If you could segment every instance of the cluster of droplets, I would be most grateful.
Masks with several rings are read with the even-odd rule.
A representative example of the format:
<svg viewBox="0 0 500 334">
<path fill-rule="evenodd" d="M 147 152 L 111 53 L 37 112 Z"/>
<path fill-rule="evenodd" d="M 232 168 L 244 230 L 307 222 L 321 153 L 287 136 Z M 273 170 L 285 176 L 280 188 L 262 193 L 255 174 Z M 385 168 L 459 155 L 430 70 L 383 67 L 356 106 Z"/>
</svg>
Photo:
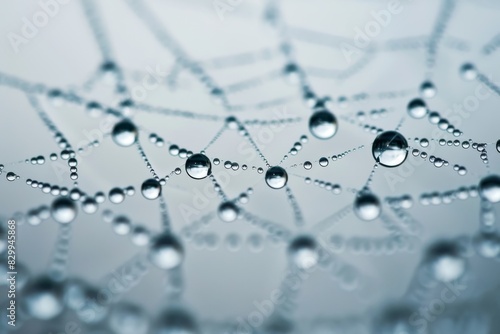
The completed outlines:
<svg viewBox="0 0 500 334">
<path fill-rule="evenodd" d="M 478 197 L 478 187 L 474 185 L 469 187 L 461 187 L 457 189 L 443 192 L 436 192 L 424 193 L 420 195 L 419 202 L 423 205 L 432 205 L 449 204 L 456 200 L 465 200 L 471 197 Z"/>
<path fill-rule="evenodd" d="M 108 194 L 108 198 L 111 203 L 115 204 L 119 204 L 123 202 L 125 200 L 126 196 L 133 196 L 135 193 L 135 188 L 132 186 L 128 186 L 123 188 L 119 187 L 115 187 L 109 190 Z"/>
<path fill-rule="evenodd" d="M 164 230 L 155 236 L 142 225 L 134 224 L 127 215 L 115 215 L 109 210 L 103 210 L 103 220 L 109 224 L 117 235 L 129 236 L 134 244 L 148 247 L 149 261 L 159 268 L 170 272 L 183 264 L 185 253 L 181 239 L 170 231 L 162 189 L 169 177 L 160 180 L 140 145 L 138 127 L 128 117 L 136 106 L 133 100 L 126 98 L 117 104 L 121 112 L 113 112 L 119 118 L 111 133 L 112 140 L 121 148 L 136 145 L 152 177 L 142 182 L 141 193 L 146 200 L 159 200 L 164 220 Z M 268 239 L 286 243 L 290 262 L 298 271 L 329 263 L 322 259 L 324 251 L 315 237 L 304 234 L 295 235 L 281 226 L 257 217 L 244 210 L 241 205 L 247 203 L 254 189 L 249 188 L 234 199 L 228 199 L 212 172 L 211 167 L 222 162 L 225 169 L 240 170 L 240 163 L 217 158 L 209 159 L 204 150 L 195 154 L 172 143 L 169 148 L 170 154 L 186 160 L 184 168 L 188 176 L 195 180 L 209 179 L 221 201 L 216 214 L 224 222 L 246 221 L 266 232 Z M 146 333 L 149 320 L 144 310 L 132 304 L 118 302 L 110 311 L 107 306 L 94 305 L 93 299 L 97 294 L 97 288 L 73 282 L 64 287 L 51 277 L 41 276 L 31 282 L 25 291 L 26 312 L 37 319 L 52 319 L 61 313 L 66 303 L 80 315 L 96 308 L 100 316 L 88 322 L 98 322 L 109 313 L 109 325 L 117 334 Z M 393 168 L 402 165 L 408 157 L 409 147 L 404 135 L 397 131 L 386 131 L 376 126 L 360 123 L 365 130 L 377 135 L 372 146 L 372 155 L 376 162 L 366 186 L 356 193 L 352 209 L 358 218 L 368 222 L 380 218 L 388 226 L 391 222 L 382 212 L 382 201 L 368 187 L 377 167 Z M 478 252 L 486 257 L 497 257 L 500 252 L 500 236 L 490 228 L 495 224 L 492 203 L 500 202 L 500 176 L 489 175 L 481 179 L 479 185 L 440 193 L 421 194 L 420 201 L 422 205 L 448 203 L 458 199 L 481 196 L 481 223 L 490 230 L 481 231 L 474 240 Z M 56 196 L 50 207 L 43 205 L 28 212 L 28 223 L 35 225 L 50 217 L 67 229 L 78 215 L 78 201 L 86 214 L 95 213 L 106 197 L 102 191 L 90 197 L 77 188 L 70 189 L 28 179 L 26 184 Z M 341 108 L 347 108 L 348 97 L 342 96 L 335 101 L 328 97 L 319 98 L 308 83 L 301 67 L 291 59 L 291 44 L 283 43 L 280 51 L 288 58 L 283 73 L 290 82 L 300 85 L 303 100 L 312 111 L 309 121 L 310 134 L 323 141 L 332 138 L 338 131 L 337 117 L 330 111 L 334 101 Z M 441 240 L 429 247 L 419 270 L 424 270 L 434 280 L 441 282 L 453 282 L 464 276 L 467 264 L 462 250 L 455 241 Z M 347 240 L 336 234 L 330 237 L 330 246 L 335 253 L 346 249 L 355 254 L 391 254 L 398 250 L 412 252 L 415 248 L 414 236 L 402 236 L 392 225 L 389 230 L 395 234 L 385 238 L 366 238 L 354 237 Z M 249 142 L 266 164 L 265 182 L 272 189 L 284 188 L 298 224 L 302 222 L 301 211 L 291 189 L 287 187 L 288 173 L 280 164 L 271 167 L 244 125 L 275 124 L 289 122 L 293 119 L 267 123 L 262 121 L 242 122 L 231 116 L 227 118 L 225 126 L 208 145 L 216 141 L 226 128 L 235 130 Z M 170 37 L 159 30 L 156 34 L 179 60 L 178 66 L 189 70 L 205 85 L 214 101 L 229 111 L 239 109 L 229 105 L 225 89 L 218 87 L 197 62 L 192 61 Z M 428 118 L 429 122 L 457 137 L 463 133 L 436 112 L 430 111 L 424 99 L 433 99 L 437 91 L 432 81 L 428 80 L 420 85 L 420 98 L 411 99 L 407 107 L 408 115 L 414 119 Z M 193 315 L 178 305 L 170 305 L 161 311 L 153 326 L 157 333 L 198 333 L 198 325 Z M 221 240 L 215 233 L 199 233 L 199 227 L 208 225 L 213 216 L 194 223 L 181 231 L 180 237 L 193 242 L 196 247 L 216 250 Z M 428 57 L 429 67 L 434 63 L 438 44 L 453 8 L 453 1 L 446 1 L 437 24 L 429 41 Z M 105 60 L 99 71 L 101 75 L 113 78 L 118 94 L 126 93 L 122 70 L 111 58 L 105 44 L 99 43 Z M 401 319 L 407 320 L 411 312 L 401 307 L 396 314 L 387 311 L 382 318 L 384 333 L 414 333 Z M 414 205 L 410 194 L 384 199 L 387 204 L 407 227 L 417 224 L 406 211 Z M 262 250 L 265 238 L 258 234 L 250 234 L 245 242 L 239 233 L 228 233 L 224 239 L 225 247 L 231 251 L 240 250 L 244 242 L 254 251 Z M 68 161 L 72 180 L 78 179 L 76 155 L 66 139 L 46 120 L 48 126 L 62 150 L 61 158 Z M 332 274 L 348 291 L 356 288 L 359 283 L 356 271 L 337 262 L 329 268 Z M 477 149 L 483 162 L 488 163 L 486 145 L 464 141 L 439 139 L 438 144 Z M 119 204 L 135 193 L 134 186 L 124 188 L 116 187 L 107 192 L 110 203 Z M 268 333 L 289 333 L 292 327 L 287 321 L 276 321 L 277 316 L 264 327 Z M 342 190 L 340 185 L 307 177 L 304 181 L 339 195 Z M 47 96 L 54 106 L 59 106 L 71 97 L 58 89 L 47 90 Z M 428 160 L 438 168 L 450 164 L 444 159 L 413 149 L 412 154 Z M 483 79 L 471 63 L 461 67 L 461 74 L 466 80 Z M 361 111 L 356 114 L 357 121 L 363 121 L 368 116 L 375 119 L 386 114 L 387 109 L 374 109 L 367 113 Z M 330 157 L 322 157 L 316 162 L 323 168 L 357 149 L 353 149 Z M 93 117 L 100 116 L 106 109 L 97 102 L 86 103 L 87 112 Z M 304 134 L 287 153 L 294 157 L 308 140 Z M 165 145 L 164 139 L 152 132 L 149 136 L 150 142 L 161 148 Z M 40 156 L 25 160 L 32 164 L 45 164 L 45 157 Z M 269 10 L 267 18 L 277 26 L 278 14 Z M 456 164 L 453 169 L 462 176 L 467 173 L 465 167 Z M 20 177 L 9 171 L 5 176 L 10 182 Z M 308 171 L 314 166 L 311 160 L 300 164 Z M 424 148 L 429 146 L 429 139 L 423 138 L 417 141 Z M 93 29 L 98 41 L 104 38 L 102 32 Z M 367 100 L 367 93 L 361 93 L 355 100 Z M 58 159 L 57 153 L 49 155 L 52 162 Z M 181 168 L 176 168 L 171 174 L 181 175 Z M 261 175 L 265 168 L 252 166 Z M 135 4 L 137 11 L 141 14 L 142 4 Z M 495 146 L 500 153 L 500 139 Z M 241 169 L 246 170 L 249 166 L 242 164 Z M 84 299 L 83 305 L 74 306 Z M 149 23 L 156 29 L 153 19 Z M 90 144 L 96 146 L 100 143 L 95 141 Z"/>
<path fill-rule="evenodd" d="M 31 159 L 26 159 L 25 162 L 27 163 L 31 163 L 33 165 L 41 165 L 45 164 L 45 157 L 41 155 L 40 155 L 36 157 L 32 157 Z"/>
<path fill-rule="evenodd" d="M 179 148 L 179 146 L 175 144 L 171 144 L 169 148 L 169 153 L 173 156 L 177 156 L 182 159 L 188 158 L 189 157 L 193 155 L 193 152 L 188 150 L 184 148 Z"/>
<path fill-rule="evenodd" d="M 402 236 L 398 238 L 388 237 L 371 238 L 369 237 L 353 237 L 347 238 L 333 233 L 328 240 L 332 251 L 339 254 L 347 252 L 357 255 L 372 255 L 377 256 L 392 255 L 399 251 L 410 252 L 415 252 L 418 242 L 414 236 Z"/>
</svg>

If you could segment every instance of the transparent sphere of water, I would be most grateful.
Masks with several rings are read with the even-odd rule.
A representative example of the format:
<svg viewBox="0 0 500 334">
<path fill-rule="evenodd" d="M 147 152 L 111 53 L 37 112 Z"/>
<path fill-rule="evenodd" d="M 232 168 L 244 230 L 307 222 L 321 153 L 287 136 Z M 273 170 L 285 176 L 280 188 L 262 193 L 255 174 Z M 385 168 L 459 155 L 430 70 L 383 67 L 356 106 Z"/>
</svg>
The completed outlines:
<svg viewBox="0 0 500 334">
<path fill-rule="evenodd" d="M 239 209 L 237 205 L 233 202 L 231 201 L 227 201 L 220 204 L 218 210 L 218 214 L 221 220 L 225 222 L 231 222 L 235 221 L 238 217 L 239 213 Z"/>
<path fill-rule="evenodd" d="M 319 259 L 319 249 L 318 245 L 316 241 L 313 237 L 305 235 L 300 235 L 292 240 L 288 247 L 288 254 L 290 259 L 298 268 L 302 269 L 306 269 L 310 268 L 314 266 L 318 263 Z"/>
<path fill-rule="evenodd" d="M 461 277 L 466 272 L 466 261 L 461 253 L 459 244 L 455 242 L 446 240 L 441 240 L 431 245 L 428 249 L 425 258 L 425 263 L 430 271 L 431 274 L 436 280 L 444 282 L 451 282 Z"/>
<path fill-rule="evenodd" d="M 186 160 L 185 169 L 187 173 L 191 178 L 196 179 L 203 179 L 210 175 L 211 175 L 211 163 L 209 158 L 202 154 L 198 153 L 192 155 Z"/>
<path fill-rule="evenodd" d="M 132 225 L 132 224 L 129 218 L 125 216 L 121 215 L 119 215 L 114 218 L 112 222 L 112 227 L 114 232 L 119 235 L 126 235 L 131 231 Z"/>
<path fill-rule="evenodd" d="M 60 197 L 55 199 L 52 203 L 51 208 L 51 214 L 54 220 L 60 223 L 65 224 L 72 222 L 76 218 L 77 212 L 77 207 L 73 200 L 72 200 L 67 197 Z"/>
<path fill-rule="evenodd" d="M 22 302 L 27 313 L 35 319 L 44 320 L 49 320 L 54 318 L 60 314 L 64 309 L 63 298 L 63 285 L 46 276 L 39 276 L 28 282 L 24 290 Z"/>
<path fill-rule="evenodd" d="M 436 88 L 432 82 L 430 81 L 426 81 L 421 84 L 420 89 L 421 96 L 425 98 L 433 98 L 436 94 Z"/>
<path fill-rule="evenodd" d="M 482 178 L 479 184 L 479 191 L 482 197 L 491 203 L 495 203 L 500 202 L 500 176 L 496 175 L 489 175 L 483 178 Z"/>
<path fill-rule="evenodd" d="M 181 243 L 176 236 L 170 233 L 166 232 L 158 236 L 152 240 L 150 247 L 149 254 L 149 258 L 151 262 L 159 268 L 168 270 L 174 268 L 178 266 L 182 263 L 184 256 L 184 249 Z"/>
<path fill-rule="evenodd" d="M 132 145 L 137 142 L 138 134 L 138 129 L 129 119 L 125 119 L 115 124 L 112 130 L 112 138 L 114 142 L 118 145 L 123 147 L 127 147 Z"/>
<path fill-rule="evenodd" d="M 379 217 L 382 210 L 380 201 L 378 197 L 372 193 L 368 191 L 361 191 L 356 197 L 354 203 L 354 211 L 357 217 L 365 221 L 371 221 Z"/>
<path fill-rule="evenodd" d="M 310 131 L 316 138 L 321 139 L 328 139 L 334 136 L 337 131 L 338 127 L 338 123 L 336 117 L 331 112 L 326 109 L 321 109 L 315 111 L 311 116 L 309 120 L 309 127 Z"/>
<path fill-rule="evenodd" d="M 160 183 L 155 179 L 148 179 L 143 182 L 143 183 L 141 187 L 141 192 L 144 198 L 151 200 L 154 200 L 158 198 L 161 194 L 161 188 L 162 190 Z"/>
<path fill-rule="evenodd" d="M 408 145 L 407 140 L 399 132 L 393 131 L 385 131 L 377 136 L 374 141 L 372 147 L 372 154 L 375 160 L 383 166 L 386 167 L 396 167 L 402 164 L 406 160 L 408 153 L 407 149 Z"/>
<path fill-rule="evenodd" d="M 192 314 L 183 308 L 173 306 L 175 307 L 169 307 L 160 312 L 153 326 L 152 334 L 195 334 L 199 333 L 199 329 L 196 320 Z"/>
<path fill-rule="evenodd" d="M 497 139 L 496 145 L 496 149 L 499 154 L 500 152 L 500 138 L 498 141 Z"/>
<path fill-rule="evenodd" d="M 285 169 L 279 166 L 275 166 L 268 169 L 265 176 L 265 180 L 268 186 L 274 189 L 280 189 L 284 187 L 287 183 L 288 179 L 288 175 Z"/>
<path fill-rule="evenodd" d="M 149 327 L 149 320 L 145 311 L 137 305 L 125 302 L 121 302 L 114 306 L 109 315 L 108 320 L 110 328 L 117 334 L 146 334 Z"/>
<path fill-rule="evenodd" d="M 424 117 L 428 114 L 429 111 L 426 104 L 423 100 L 419 98 L 415 98 L 408 103 L 407 109 L 408 113 L 411 117 L 416 119 L 420 119 Z"/>
</svg>

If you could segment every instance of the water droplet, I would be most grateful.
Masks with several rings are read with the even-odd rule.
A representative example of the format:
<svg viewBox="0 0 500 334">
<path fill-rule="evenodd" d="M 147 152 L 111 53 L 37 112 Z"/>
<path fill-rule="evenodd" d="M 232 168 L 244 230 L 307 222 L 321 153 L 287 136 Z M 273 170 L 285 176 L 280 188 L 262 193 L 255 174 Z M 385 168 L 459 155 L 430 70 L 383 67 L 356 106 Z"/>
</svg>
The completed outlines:
<svg viewBox="0 0 500 334">
<path fill-rule="evenodd" d="M 12 172 L 8 172 L 6 175 L 6 179 L 9 181 L 11 181 L 11 182 L 16 180 L 17 175 L 16 174 Z"/>
<path fill-rule="evenodd" d="M 372 147 L 372 154 L 375 160 L 383 166 L 388 167 L 395 167 L 401 165 L 406 159 L 408 154 L 407 147 L 408 149 L 408 144 L 405 138 L 399 133 L 395 131 L 387 131 L 378 135 L 374 141 Z"/>
<path fill-rule="evenodd" d="M 480 181 L 479 186 L 479 191 L 482 197 L 492 203 L 500 202 L 500 176 L 496 175 L 490 175 L 485 177 Z"/>
<path fill-rule="evenodd" d="M 237 205 L 230 201 L 228 201 L 220 204 L 218 210 L 218 214 L 221 220 L 225 222 L 232 222 L 237 219 L 237 218 L 239 214 L 239 209 Z"/>
<path fill-rule="evenodd" d="M 423 100 L 419 98 L 414 98 L 416 99 L 411 100 L 408 105 L 407 108 L 408 114 L 413 118 L 418 119 L 422 118 L 426 116 L 428 112 L 428 109 L 426 104 Z"/>
<path fill-rule="evenodd" d="M 205 155 L 197 153 L 199 154 L 194 154 L 186 160 L 185 168 L 187 173 L 191 178 L 196 179 L 203 179 L 210 175 L 211 175 L 211 162 Z"/>
<path fill-rule="evenodd" d="M 311 116 L 309 122 L 309 128 L 311 132 L 316 138 L 321 139 L 328 139 L 334 136 L 338 129 L 338 125 L 336 117 L 329 111 L 325 109 L 323 109 L 314 112 Z"/>
<path fill-rule="evenodd" d="M 125 197 L 125 193 L 123 189 L 117 187 L 112 189 L 109 192 L 108 197 L 111 203 L 118 204 L 124 201 Z"/>
<path fill-rule="evenodd" d="M 303 165 L 306 170 L 310 170 L 312 167 L 312 163 L 309 161 L 305 161 Z"/>
<path fill-rule="evenodd" d="M 112 227 L 114 232 L 119 235 L 124 235 L 128 234 L 131 230 L 132 226 L 130 219 L 125 216 L 122 215 L 115 217 L 112 222 Z"/>
<path fill-rule="evenodd" d="M 168 270 L 174 268 L 178 266 L 182 263 L 184 256 L 184 250 L 182 245 L 178 239 L 173 235 L 167 232 L 160 235 L 153 239 L 150 247 L 149 258 L 151 262 L 159 268 Z"/>
<path fill-rule="evenodd" d="M 70 199 L 66 197 L 59 197 L 54 200 L 51 206 L 51 214 L 54 220 L 60 223 L 64 224 L 72 222 L 75 218 L 77 214 L 77 208 L 74 202 Z"/>
<path fill-rule="evenodd" d="M 365 221 L 370 221 L 375 219 L 380 216 L 382 210 L 380 201 L 378 197 L 372 193 L 368 191 L 361 191 L 356 197 L 354 203 L 354 211 L 357 217 Z"/>
<path fill-rule="evenodd" d="M 275 166 L 268 169 L 265 176 L 265 180 L 268 186 L 274 189 L 281 189 L 287 184 L 288 178 L 287 172 L 282 167 L 278 166 Z"/>
<path fill-rule="evenodd" d="M 144 181 L 141 187 L 141 192 L 142 194 L 146 199 L 153 200 L 157 199 L 161 194 L 161 188 L 162 190 L 160 183 L 155 179 L 146 179 L 148 180 Z"/>
<path fill-rule="evenodd" d="M 288 254 L 291 260 L 298 268 L 303 269 L 308 269 L 314 267 L 318 263 L 319 259 L 319 248 L 315 239 L 309 236 L 304 235 L 300 235 L 293 239 L 290 244 L 288 248 Z"/>
<path fill-rule="evenodd" d="M 428 267 L 434 278 L 443 282 L 451 282 L 461 277 L 465 273 L 466 267 L 466 261 L 460 254 L 460 248 L 456 243 L 449 241 L 442 240 L 437 242 L 429 247 L 424 262 Z"/>
<path fill-rule="evenodd" d="M 214 103 L 219 105 L 223 104 L 225 99 L 225 95 L 223 90 L 219 88 L 213 88 L 210 93 L 212 97 L 212 99 Z"/>
<path fill-rule="evenodd" d="M 85 213 L 90 214 L 91 214 L 95 213 L 98 209 L 98 204 L 94 198 L 88 197 L 84 199 L 84 200 L 82 203 L 82 209 Z"/>
<path fill-rule="evenodd" d="M 176 145 L 171 145 L 169 148 L 169 153 L 173 156 L 177 156 L 179 153 L 179 147 Z"/>
<path fill-rule="evenodd" d="M 426 81 L 421 84 L 420 89 L 421 96 L 424 98 L 433 98 L 436 94 L 436 89 L 434 85 L 431 81 Z"/>
<path fill-rule="evenodd" d="M 499 152 L 500 154 L 500 138 L 496 143 L 496 148 L 497 152 Z"/>
<path fill-rule="evenodd" d="M 428 147 L 429 145 L 429 140 L 425 138 L 422 138 L 420 141 L 420 145 L 423 147 Z"/>
<path fill-rule="evenodd" d="M 138 131 L 136 127 L 130 120 L 125 119 L 115 124 L 112 131 L 112 137 L 114 142 L 118 145 L 123 147 L 127 147 L 133 145 L 137 141 L 138 135 Z"/>
<path fill-rule="evenodd" d="M 248 236 L 247 241 L 248 246 L 250 250 L 254 252 L 258 252 L 262 250 L 264 247 L 264 238 L 259 234 L 252 234 Z"/>
<path fill-rule="evenodd" d="M 462 65 L 460 69 L 460 74 L 463 79 L 470 81 L 476 79 L 477 75 L 477 71 L 474 65 L 470 63 L 466 63 Z"/>
<path fill-rule="evenodd" d="M 324 167 L 328 166 L 329 163 L 328 158 L 324 157 L 321 157 L 319 160 L 319 162 L 320 166 Z"/>
</svg>

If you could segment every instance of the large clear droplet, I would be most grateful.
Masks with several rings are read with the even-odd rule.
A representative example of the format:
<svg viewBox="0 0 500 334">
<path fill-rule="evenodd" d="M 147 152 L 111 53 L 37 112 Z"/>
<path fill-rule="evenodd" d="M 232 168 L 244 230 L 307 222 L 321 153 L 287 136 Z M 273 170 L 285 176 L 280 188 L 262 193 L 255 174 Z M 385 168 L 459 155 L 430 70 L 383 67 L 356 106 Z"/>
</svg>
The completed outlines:
<svg viewBox="0 0 500 334">
<path fill-rule="evenodd" d="M 477 253 L 481 256 L 485 258 L 496 258 L 500 253 L 500 235 L 496 232 L 482 232 L 477 235 L 474 239 L 474 245 Z"/>
<path fill-rule="evenodd" d="M 41 276 L 35 278 L 27 284 L 23 292 L 23 297 L 22 301 L 28 314 L 34 318 L 41 320 L 49 320 L 54 318 L 62 312 L 63 308 L 63 285 L 59 282 L 57 282 L 46 276 Z"/>
<path fill-rule="evenodd" d="M 463 79 L 470 81 L 476 79 L 477 75 L 477 71 L 474 65 L 470 63 L 466 63 L 462 65 L 460 69 L 460 74 Z"/>
<path fill-rule="evenodd" d="M 135 125 L 128 119 L 125 119 L 115 124 L 112 131 L 112 137 L 114 142 L 118 145 L 123 147 L 127 147 L 132 145 L 137 142 L 138 135 L 138 131 Z"/>
<path fill-rule="evenodd" d="M 388 167 L 395 167 L 401 165 L 406 159 L 408 154 L 407 147 L 408 149 L 408 144 L 405 138 L 399 133 L 395 131 L 387 131 L 378 135 L 374 141 L 372 147 L 372 154 L 375 160 L 383 166 Z"/>
<path fill-rule="evenodd" d="M 289 63 L 284 67 L 283 72 L 284 75 L 287 79 L 289 83 L 294 84 L 298 84 L 300 81 L 300 68 L 294 63 Z"/>
<path fill-rule="evenodd" d="M 161 269 L 172 269 L 178 266 L 182 263 L 184 256 L 184 250 L 182 245 L 178 239 L 172 234 L 167 232 L 156 237 L 152 242 L 150 247 L 149 258 L 152 263 Z"/>
<path fill-rule="evenodd" d="M 381 204 L 379 198 L 371 192 L 367 191 L 363 191 L 357 195 L 354 202 L 354 211 L 357 217 L 365 221 L 370 221 L 375 219 L 379 217 L 381 213 Z"/>
<path fill-rule="evenodd" d="M 54 220 L 60 223 L 64 224 L 72 222 L 75 218 L 77 214 L 77 208 L 74 202 L 70 199 L 66 197 L 59 197 L 52 202 L 51 209 L 51 214 Z"/>
<path fill-rule="evenodd" d="M 148 180 L 144 181 L 141 187 L 141 192 L 142 194 L 146 199 L 153 200 L 157 199 L 161 194 L 161 188 L 162 190 L 160 183 L 155 179 L 146 179 Z"/>
<path fill-rule="evenodd" d="M 131 231 L 132 225 L 132 224 L 129 218 L 125 216 L 121 215 L 116 217 L 115 217 L 112 222 L 112 227 L 114 232 L 119 235 L 126 235 Z"/>
<path fill-rule="evenodd" d="M 108 197 L 111 203 L 118 204 L 124 201 L 125 197 L 125 193 L 123 189 L 119 188 L 114 188 L 109 191 Z"/>
<path fill-rule="evenodd" d="M 431 81 L 426 81 L 422 83 L 420 87 L 420 93 L 423 98 L 433 98 L 436 94 L 436 89 L 434 85 Z"/>
<path fill-rule="evenodd" d="M 265 176 L 265 180 L 268 186 L 274 189 L 280 189 L 284 187 L 287 183 L 288 177 L 287 173 L 284 168 L 283 168 L 279 166 L 275 166 L 268 169 Z"/>
<path fill-rule="evenodd" d="M 334 136 L 337 131 L 338 127 L 337 119 L 331 112 L 326 109 L 321 109 L 314 112 L 311 116 L 309 122 L 309 127 L 310 131 L 316 138 L 323 139 L 328 139 Z"/>
<path fill-rule="evenodd" d="M 196 179 L 203 179 L 211 174 L 211 163 L 209 158 L 202 154 L 198 153 L 199 154 L 194 154 L 189 157 L 186 161 L 185 168 L 187 173 L 191 178 Z"/>
<path fill-rule="evenodd" d="M 298 268 L 303 269 L 308 269 L 314 266 L 318 263 L 319 259 L 319 250 L 318 245 L 315 239 L 309 236 L 301 235 L 292 240 L 288 248 L 288 254 L 291 260 Z"/>
</svg>

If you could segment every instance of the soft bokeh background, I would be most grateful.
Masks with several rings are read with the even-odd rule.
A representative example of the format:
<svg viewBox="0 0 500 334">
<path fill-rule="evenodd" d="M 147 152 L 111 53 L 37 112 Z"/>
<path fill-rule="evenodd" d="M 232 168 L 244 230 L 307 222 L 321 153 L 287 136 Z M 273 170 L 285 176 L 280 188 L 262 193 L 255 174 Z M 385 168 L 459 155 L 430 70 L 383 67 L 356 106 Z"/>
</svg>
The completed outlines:
<svg viewBox="0 0 500 334">
<path fill-rule="evenodd" d="M 400 297 L 406 289 L 427 244 L 438 238 L 476 234 L 479 220 L 479 198 L 436 206 L 422 206 L 417 199 L 424 192 L 443 191 L 476 184 L 488 172 L 475 150 L 436 146 L 434 154 L 449 160 L 450 166 L 439 169 L 410 155 L 404 165 L 394 171 L 378 168 L 371 188 L 381 197 L 411 194 L 416 202 L 410 212 L 425 229 L 414 251 L 381 256 L 338 253 L 338 259 L 355 267 L 368 286 L 362 292 L 345 290 L 325 272 L 317 271 L 306 280 L 298 298 L 296 318 L 337 317 L 360 314 Z M 312 73 L 310 79 L 317 93 L 335 98 L 363 92 L 410 91 L 409 97 L 388 100 L 372 99 L 366 102 L 352 102 L 342 109 L 335 103 L 333 111 L 337 116 L 384 108 L 390 111 L 382 118 L 368 121 L 384 129 L 394 129 L 404 115 L 409 98 L 416 96 L 426 70 L 424 48 L 388 51 L 386 40 L 426 36 L 432 32 L 441 2 L 429 1 L 402 2 L 404 8 L 370 43 L 375 48 L 367 64 L 346 78 L 324 78 L 317 74 L 323 70 L 345 71 L 350 66 L 339 50 L 340 41 L 352 42 L 354 30 L 372 20 L 369 12 L 387 8 L 386 1 L 291 1 L 282 2 L 284 15 L 295 37 L 308 30 L 344 38 L 324 37 L 327 42 L 319 45 L 309 38 L 293 38 L 299 63 Z M 185 301 L 200 318 L 221 320 L 244 316 L 255 309 L 253 302 L 267 299 L 283 278 L 287 260 L 284 246 L 274 246 L 267 240 L 261 252 L 252 252 L 245 244 L 236 252 L 229 251 L 223 240 L 234 232 L 245 242 L 247 235 L 264 233 L 243 222 L 228 225 L 216 218 L 203 233 L 215 233 L 220 240 L 217 250 L 209 250 L 186 240 L 185 283 Z M 108 138 L 90 154 L 80 160 L 78 183 L 88 194 L 133 185 L 137 193 L 119 206 L 106 201 L 94 216 L 79 212 L 71 241 L 69 273 L 94 283 L 142 250 L 130 242 L 129 238 L 116 235 L 101 217 L 102 210 L 108 208 L 123 214 L 155 231 L 161 228 L 158 202 L 145 200 L 140 193 L 140 184 L 150 176 L 135 148 L 120 148 Z M 78 1 L 69 1 L 34 38 L 14 52 L 7 37 L 8 32 L 20 33 L 23 19 L 40 10 L 38 1 L 4 1 L 0 6 L 0 72 L 57 87 L 79 87 L 98 68 L 102 59 Z M 299 166 L 288 172 L 358 189 L 364 185 L 374 163 L 370 149 L 374 136 L 340 119 L 338 135 L 327 141 L 319 141 L 308 134 L 307 121 L 310 112 L 301 99 L 297 89 L 279 78 L 252 89 L 227 95 L 232 104 L 252 104 L 281 97 L 297 96 L 283 105 L 272 109 L 243 111 L 238 114 L 239 119 L 274 119 L 277 111 L 303 120 L 275 132 L 268 144 L 261 128 L 251 128 L 269 162 L 277 163 L 301 135 L 306 134 L 311 138 L 298 155 L 287 160 L 284 166 L 333 155 L 361 145 L 366 147 L 322 168 L 316 162 L 309 172 Z M 242 1 L 221 20 L 211 0 L 183 1 L 145 1 L 191 57 L 199 61 L 265 49 L 278 50 L 277 34 L 262 20 L 264 3 L 260 1 Z M 57 152 L 57 147 L 22 92 L 0 86 L 0 162 L 5 164 L 5 171 L 15 171 L 22 179 L 11 183 L 0 179 L 0 211 L 5 217 L 50 203 L 54 198 L 24 184 L 27 178 L 72 187 L 68 174 L 60 176 L 49 160 L 42 166 L 8 163 Z M 495 54 L 486 57 L 480 49 L 498 33 L 499 5 L 492 1 L 464 1 L 457 1 L 457 8 L 447 27 L 439 51 L 434 78 L 438 93 L 427 105 L 443 114 L 472 95 L 479 84 L 462 80 L 459 75 L 460 65 L 469 60 L 494 80 L 499 73 Z M 175 58 L 158 43 L 145 26 L 121 0 L 98 2 L 116 60 L 124 69 L 130 86 L 138 85 L 148 67 L 171 70 Z M 213 165 L 214 172 L 230 175 L 225 191 L 232 198 L 251 185 L 254 190 L 246 209 L 264 218 L 281 223 L 295 231 L 292 211 L 284 192 L 267 188 L 262 175 L 252 170 L 233 172 Z M 132 119 L 142 127 L 194 152 L 202 149 L 219 129 L 221 124 L 137 112 Z M 172 108 L 225 116 L 228 111 L 213 103 L 203 87 L 187 71 L 180 71 L 177 90 L 164 87 L 149 91 L 145 103 Z M 214 198 L 188 220 L 182 213 L 183 206 L 193 207 L 197 194 L 204 194 L 210 181 L 193 181 L 184 173 L 171 179 L 163 190 L 175 232 L 207 212 L 216 211 L 219 201 Z M 348 191 L 336 196 L 291 175 L 288 180 L 306 219 L 306 229 L 354 201 L 354 195 Z M 44 272 L 52 254 L 58 225 L 50 219 L 37 226 L 19 225 L 18 260 L 27 265 L 32 273 Z M 490 95 L 466 118 L 454 117 L 463 138 L 493 144 L 498 138 L 498 96 Z M 48 113 L 72 144 L 89 138 L 85 135 L 98 128 L 100 120 L 91 118 L 81 108 L 66 104 L 58 108 L 44 102 Z M 243 66 L 206 70 L 223 86 L 283 69 L 284 57 L 276 55 L 270 59 Z M 248 154 L 250 146 L 235 132 L 227 132 L 207 152 L 208 157 L 265 167 L 256 155 Z M 163 279 L 161 271 L 152 267 L 141 282 L 125 296 L 155 314 L 160 304 Z M 464 295 L 476 295 L 493 287 L 498 281 L 498 261 L 473 257 L 470 268 L 474 284 Z M 382 237 L 388 234 L 380 221 L 363 222 L 351 214 L 326 233 L 344 236 Z M 169 155 L 167 147 L 158 148 L 148 142 L 147 133 L 141 133 L 140 139 L 157 172 L 164 176 L 184 162 Z M 400 130 L 407 138 L 430 138 L 435 128 L 426 121 L 407 118 Z M 89 95 L 112 106 L 117 103 L 110 86 L 100 82 Z M 500 157 L 491 145 L 489 151 L 491 172 L 499 171 Z M 391 189 L 386 174 L 409 175 Z M 468 174 L 460 177 L 451 167 L 456 163 L 467 166 Z M 450 46 L 452 41 L 459 41 L 462 48 Z"/>
</svg>

